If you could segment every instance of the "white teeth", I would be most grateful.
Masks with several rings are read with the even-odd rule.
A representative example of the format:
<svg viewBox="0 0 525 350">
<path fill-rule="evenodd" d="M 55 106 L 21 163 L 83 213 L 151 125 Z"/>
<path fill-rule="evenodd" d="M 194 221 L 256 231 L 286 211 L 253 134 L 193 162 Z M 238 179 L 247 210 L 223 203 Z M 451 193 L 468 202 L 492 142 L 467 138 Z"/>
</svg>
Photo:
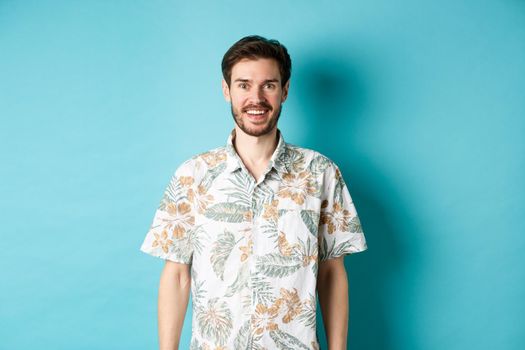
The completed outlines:
<svg viewBox="0 0 525 350">
<path fill-rule="evenodd" d="M 248 110 L 247 112 L 248 114 L 259 115 L 263 114 L 266 112 L 263 110 Z"/>
</svg>

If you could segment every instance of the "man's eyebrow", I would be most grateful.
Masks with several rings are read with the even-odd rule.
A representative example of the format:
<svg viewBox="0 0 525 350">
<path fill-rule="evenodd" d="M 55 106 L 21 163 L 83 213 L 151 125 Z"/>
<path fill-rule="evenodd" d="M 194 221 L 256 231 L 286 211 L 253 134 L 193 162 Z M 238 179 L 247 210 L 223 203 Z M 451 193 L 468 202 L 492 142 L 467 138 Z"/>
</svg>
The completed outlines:
<svg viewBox="0 0 525 350">
<path fill-rule="evenodd" d="M 233 81 L 235 82 L 251 82 L 251 80 L 250 79 L 246 79 L 238 78 Z M 280 81 L 277 79 L 267 79 L 262 82 L 265 83 L 276 82 L 276 83 Z"/>
</svg>

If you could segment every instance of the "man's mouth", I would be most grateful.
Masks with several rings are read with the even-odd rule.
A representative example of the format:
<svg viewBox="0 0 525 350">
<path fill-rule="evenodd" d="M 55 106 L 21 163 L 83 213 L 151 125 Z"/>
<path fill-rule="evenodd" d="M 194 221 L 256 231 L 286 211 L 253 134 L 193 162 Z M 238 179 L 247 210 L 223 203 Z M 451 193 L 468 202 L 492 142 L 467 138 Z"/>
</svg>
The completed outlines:
<svg viewBox="0 0 525 350">
<path fill-rule="evenodd" d="M 269 109 L 265 108 L 249 108 L 244 111 L 244 112 L 248 117 L 250 120 L 255 121 L 260 121 L 266 118 L 269 112 Z"/>
<path fill-rule="evenodd" d="M 254 116 L 261 115 L 265 114 L 268 110 L 266 109 L 249 109 L 245 111 L 245 112 L 250 115 L 256 115 Z"/>
</svg>

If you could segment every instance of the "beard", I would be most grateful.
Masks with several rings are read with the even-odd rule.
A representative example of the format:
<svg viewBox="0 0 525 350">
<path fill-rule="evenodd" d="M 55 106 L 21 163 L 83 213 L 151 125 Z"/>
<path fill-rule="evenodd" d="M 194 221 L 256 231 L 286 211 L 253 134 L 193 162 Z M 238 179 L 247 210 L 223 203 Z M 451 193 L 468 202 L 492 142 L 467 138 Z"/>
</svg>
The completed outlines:
<svg viewBox="0 0 525 350">
<path fill-rule="evenodd" d="M 282 111 L 282 104 L 280 104 L 278 109 L 275 114 L 274 114 L 269 118 L 267 123 L 262 129 L 258 128 L 251 128 L 245 124 L 242 116 L 242 112 L 234 108 L 232 104 L 230 104 L 231 108 L 231 113 L 234 120 L 237 125 L 242 131 L 251 136 L 256 136 L 256 137 L 265 135 L 271 132 L 276 126 Z M 266 105 L 264 107 L 268 108 L 271 106 Z M 273 112 L 270 108 L 269 113 Z"/>
</svg>

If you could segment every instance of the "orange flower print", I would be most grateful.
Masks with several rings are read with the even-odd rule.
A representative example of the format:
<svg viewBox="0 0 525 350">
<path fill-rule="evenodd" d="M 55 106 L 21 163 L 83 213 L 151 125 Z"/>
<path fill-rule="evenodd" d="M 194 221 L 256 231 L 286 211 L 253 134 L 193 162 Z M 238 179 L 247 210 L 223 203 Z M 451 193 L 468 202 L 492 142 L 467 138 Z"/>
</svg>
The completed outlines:
<svg viewBox="0 0 525 350">
<path fill-rule="evenodd" d="M 214 345 L 210 345 L 207 343 L 203 343 L 201 347 L 199 347 L 199 349 L 206 350 L 227 350 L 227 347 L 219 345 L 215 346 Z"/>
<path fill-rule="evenodd" d="M 242 254 L 240 258 L 241 262 L 243 262 L 252 254 L 253 250 L 253 241 L 250 239 L 247 243 L 247 245 L 245 246 L 240 246 L 239 248 L 242 252 Z"/>
<path fill-rule="evenodd" d="M 226 160 L 226 153 L 223 149 L 219 151 L 213 152 L 214 151 L 207 152 L 201 155 L 202 158 L 210 168 L 212 168 L 216 166 L 220 163 Z"/>
<path fill-rule="evenodd" d="M 166 210 L 169 215 L 170 213 L 170 218 L 164 220 L 168 222 L 168 228 L 170 228 L 174 238 L 182 238 L 185 236 L 186 230 L 190 228 L 195 222 L 195 218 L 191 211 L 191 207 L 189 203 L 185 202 L 181 202 L 177 204 L 173 202 L 169 202 L 166 206 Z"/>
<path fill-rule="evenodd" d="M 278 219 L 278 209 L 277 209 L 279 201 L 280 200 L 276 199 L 269 204 L 263 204 L 263 213 L 262 215 L 263 219 L 276 222 Z"/>
<path fill-rule="evenodd" d="M 180 183 L 183 187 L 189 187 L 193 185 L 194 179 L 193 177 L 189 176 L 181 176 L 178 178 Z"/>
<path fill-rule="evenodd" d="M 289 256 L 293 253 L 294 248 L 299 245 L 297 244 L 292 245 L 287 241 L 285 233 L 281 230 L 278 237 L 278 247 L 281 254 L 285 256 Z"/>
<path fill-rule="evenodd" d="M 352 216 L 350 212 L 346 209 L 343 209 L 339 203 L 334 202 L 332 211 L 323 210 L 320 215 L 320 224 L 328 224 L 328 233 L 331 234 L 337 231 L 348 231 L 349 229 L 350 220 Z M 322 204 L 322 208 L 326 209 L 327 205 L 326 199 Z"/>
<path fill-rule="evenodd" d="M 305 267 L 309 265 L 311 261 L 312 262 L 316 262 L 317 260 L 317 252 L 316 254 L 310 255 L 304 255 L 302 258 L 302 266 Z"/>
<path fill-rule="evenodd" d="M 245 212 L 243 216 L 244 220 L 244 221 L 248 221 L 248 222 L 252 221 L 253 217 L 252 211 L 250 210 L 249 210 Z"/>
<path fill-rule="evenodd" d="M 187 196 L 189 201 L 191 201 L 197 209 L 198 213 L 203 214 L 209 204 L 213 202 L 214 198 L 211 194 L 207 194 L 207 190 L 203 185 L 199 185 L 196 192 L 192 188 L 188 189 Z"/>
<path fill-rule="evenodd" d="M 313 184 L 312 174 L 307 171 L 303 171 L 296 174 L 290 173 L 286 173 L 282 175 L 283 183 L 278 193 L 278 196 L 284 198 L 289 198 L 298 204 L 302 205 L 304 202 L 307 195 L 314 195 L 316 191 L 316 188 Z"/>
<path fill-rule="evenodd" d="M 262 334 L 265 330 L 272 331 L 278 329 L 277 325 L 273 320 L 278 316 L 280 303 L 274 303 L 272 306 L 268 307 L 260 303 L 256 307 L 255 313 L 252 317 L 251 321 L 257 335 Z"/>
<path fill-rule="evenodd" d="M 173 245 L 173 241 L 170 239 L 168 239 L 168 234 L 166 230 L 163 230 L 160 235 L 157 233 L 153 233 L 155 238 L 152 243 L 152 247 L 156 247 L 160 246 L 162 249 L 164 253 L 168 253 L 169 249 L 169 247 Z"/>
<path fill-rule="evenodd" d="M 293 287 L 293 290 L 288 290 L 282 287 L 280 290 L 281 295 L 279 304 L 283 304 L 286 310 L 286 314 L 283 316 L 282 320 L 284 323 L 288 323 L 301 313 L 303 306 L 301 301 L 298 295 L 297 289 Z"/>
</svg>

